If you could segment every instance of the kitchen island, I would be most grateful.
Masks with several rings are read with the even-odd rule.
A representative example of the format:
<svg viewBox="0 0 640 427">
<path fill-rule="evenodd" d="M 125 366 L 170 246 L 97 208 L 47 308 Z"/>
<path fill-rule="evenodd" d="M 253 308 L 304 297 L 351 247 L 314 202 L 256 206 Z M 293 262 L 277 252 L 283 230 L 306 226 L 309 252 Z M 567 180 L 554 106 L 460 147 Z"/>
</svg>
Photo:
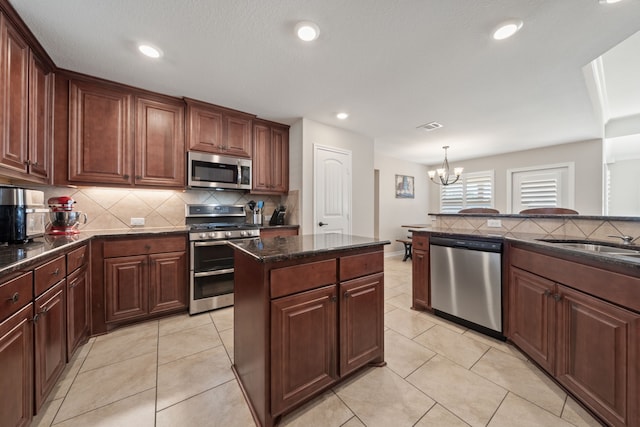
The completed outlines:
<svg viewBox="0 0 640 427">
<path fill-rule="evenodd" d="M 329 234 L 280 237 L 232 242 L 235 258 L 234 319 L 234 370 L 257 425 L 273 426 L 280 416 L 302 405 L 365 365 L 384 366 L 383 306 L 384 282 L 383 246 L 390 242 L 358 236 Z"/>
</svg>

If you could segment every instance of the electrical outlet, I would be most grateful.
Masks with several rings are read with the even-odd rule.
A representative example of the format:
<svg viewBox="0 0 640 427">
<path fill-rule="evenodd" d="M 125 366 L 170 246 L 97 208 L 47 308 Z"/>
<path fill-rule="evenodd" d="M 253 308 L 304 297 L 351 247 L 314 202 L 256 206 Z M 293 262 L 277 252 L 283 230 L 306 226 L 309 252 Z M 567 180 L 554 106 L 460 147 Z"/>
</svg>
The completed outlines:
<svg viewBox="0 0 640 427">
<path fill-rule="evenodd" d="M 498 228 L 501 227 L 501 220 L 499 219 L 488 219 L 487 222 L 487 226 L 490 227 L 494 227 Z"/>
<path fill-rule="evenodd" d="M 145 222 L 145 218 L 141 218 L 131 217 L 130 220 L 130 225 L 135 226 L 144 226 Z"/>
</svg>

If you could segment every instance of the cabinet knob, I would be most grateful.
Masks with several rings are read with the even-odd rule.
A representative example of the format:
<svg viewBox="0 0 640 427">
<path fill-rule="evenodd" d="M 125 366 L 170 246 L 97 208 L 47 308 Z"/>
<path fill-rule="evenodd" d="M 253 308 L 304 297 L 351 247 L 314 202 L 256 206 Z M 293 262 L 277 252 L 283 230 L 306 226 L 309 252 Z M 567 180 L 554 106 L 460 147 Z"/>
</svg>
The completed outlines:
<svg viewBox="0 0 640 427">
<path fill-rule="evenodd" d="M 127 174 L 123 175 L 123 179 L 126 180 L 130 179 L 129 178 L 129 176 L 130 175 Z"/>
<path fill-rule="evenodd" d="M 58 276 L 60 272 L 59 268 L 56 268 L 51 274 L 55 276 Z"/>
<path fill-rule="evenodd" d="M 348 292 L 345 292 L 344 295 L 345 298 L 350 298 L 351 296 L 352 295 Z"/>
<path fill-rule="evenodd" d="M 333 295 L 335 296 L 331 296 L 330 299 L 331 302 L 337 302 L 337 296 Z"/>
<path fill-rule="evenodd" d="M 37 166 L 40 164 L 36 161 L 32 163 L 32 165 L 37 167 Z"/>
<path fill-rule="evenodd" d="M 147 250 L 147 251 L 151 249 L 151 246 L 147 244 L 143 247 Z"/>
<path fill-rule="evenodd" d="M 551 295 L 551 291 L 547 289 L 544 292 L 544 296 L 549 297 Z"/>
<path fill-rule="evenodd" d="M 557 302 L 561 300 L 562 299 L 562 295 L 558 294 L 555 294 L 554 297 L 555 301 Z"/>
<path fill-rule="evenodd" d="M 15 292 L 11 297 L 6 300 L 11 301 L 9 302 L 14 303 L 18 302 L 19 298 L 19 293 L 17 292 Z"/>
<path fill-rule="evenodd" d="M 136 175 L 135 178 L 137 180 L 139 180 L 143 178 L 139 175 Z"/>
</svg>

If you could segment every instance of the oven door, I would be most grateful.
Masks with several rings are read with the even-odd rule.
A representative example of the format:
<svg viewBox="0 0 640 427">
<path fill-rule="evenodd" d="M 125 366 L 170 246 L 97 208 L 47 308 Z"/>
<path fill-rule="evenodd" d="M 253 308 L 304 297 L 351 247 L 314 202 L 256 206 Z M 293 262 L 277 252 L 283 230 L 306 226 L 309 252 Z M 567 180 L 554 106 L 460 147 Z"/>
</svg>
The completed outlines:
<svg viewBox="0 0 640 427">
<path fill-rule="evenodd" d="M 224 241 L 191 242 L 191 254 L 190 267 L 191 271 L 190 288 L 190 302 L 189 313 L 193 314 L 214 309 L 233 305 L 234 265 L 233 249 Z"/>
</svg>

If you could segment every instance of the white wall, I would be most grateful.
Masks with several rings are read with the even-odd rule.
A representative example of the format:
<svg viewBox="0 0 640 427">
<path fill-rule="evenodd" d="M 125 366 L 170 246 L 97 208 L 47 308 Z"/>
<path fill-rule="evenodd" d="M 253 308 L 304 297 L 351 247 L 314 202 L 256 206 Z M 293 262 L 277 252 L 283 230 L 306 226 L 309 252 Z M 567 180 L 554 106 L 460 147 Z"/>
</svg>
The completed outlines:
<svg viewBox="0 0 640 427">
<path fill-rule="evenodd" d="M 374 168 L 373 139 L 348 131 L 303 118 L 293 125 L 290 132 L 290 166 L 291 170 L 290 183 L 291 189 L 300 189 L 301 216 L 300 234 L 312 234 L 314 230 L 313 217 L 314 213 L 313 198 L 313 145 L 317 144 L 352 151 L 352 210 L 352 234 L 370 237 L 374 236 L 373 224 L 374 220 Z"/>
<path fill-rule="evenodd" d="M 610 182 L 609 211 L 606 215 L 623 216 L 637 216 L 640 211 L 640 190 L 638 184 L 640 181 L 640 159 L 634 159 L 630 160 L 623 160 L 608 164 L 610 175 Z"/>
<path fill-rule="evenodd" d="M 461 161 L 450 161 L 451 167 L 464 167 L 464 172 L 474 172 L 494 169 L 495 173 L 495 208 L 502 213 L 507 213 L 507 170 L 509 169 L 569 162 L 575 162 L 575 208 L 580 214 L 591 215 L 602 215 L 603 187 L 602 164 L 603 166 L 602 140 L 591 140 L 579 142 L 557 145 L 535 149 L 509 153 L 499 155 Z M 439 190 L 430 192 L 429 199 L 429 212 L 439 212 Z M 428 169 L 436 169 L 440 164 L 428 167 Z"/>
<path fill-rule="evenodd" d="M 428 181 L 427 167 L 424 165 L 388 157 L 376 152 L 375 157 L 375 169 L 379 171 L 379 238 L 392 241 L 391 245 L 385 246 L 385 252 L 389 253 L 398 252 L 403 252 L 403 245 L 394 241 L 399 238 L 406 238 L 408 229 L 403 229 L 400 225 L 409 224 L 422 224 L 427 222 L 428 204 L 428 197 L 431 186 L 436 187 Z M 415 177 L 415 198 L 411 199 L 395 198 L 395 175 L 407 175 Z"/>
</svg>

